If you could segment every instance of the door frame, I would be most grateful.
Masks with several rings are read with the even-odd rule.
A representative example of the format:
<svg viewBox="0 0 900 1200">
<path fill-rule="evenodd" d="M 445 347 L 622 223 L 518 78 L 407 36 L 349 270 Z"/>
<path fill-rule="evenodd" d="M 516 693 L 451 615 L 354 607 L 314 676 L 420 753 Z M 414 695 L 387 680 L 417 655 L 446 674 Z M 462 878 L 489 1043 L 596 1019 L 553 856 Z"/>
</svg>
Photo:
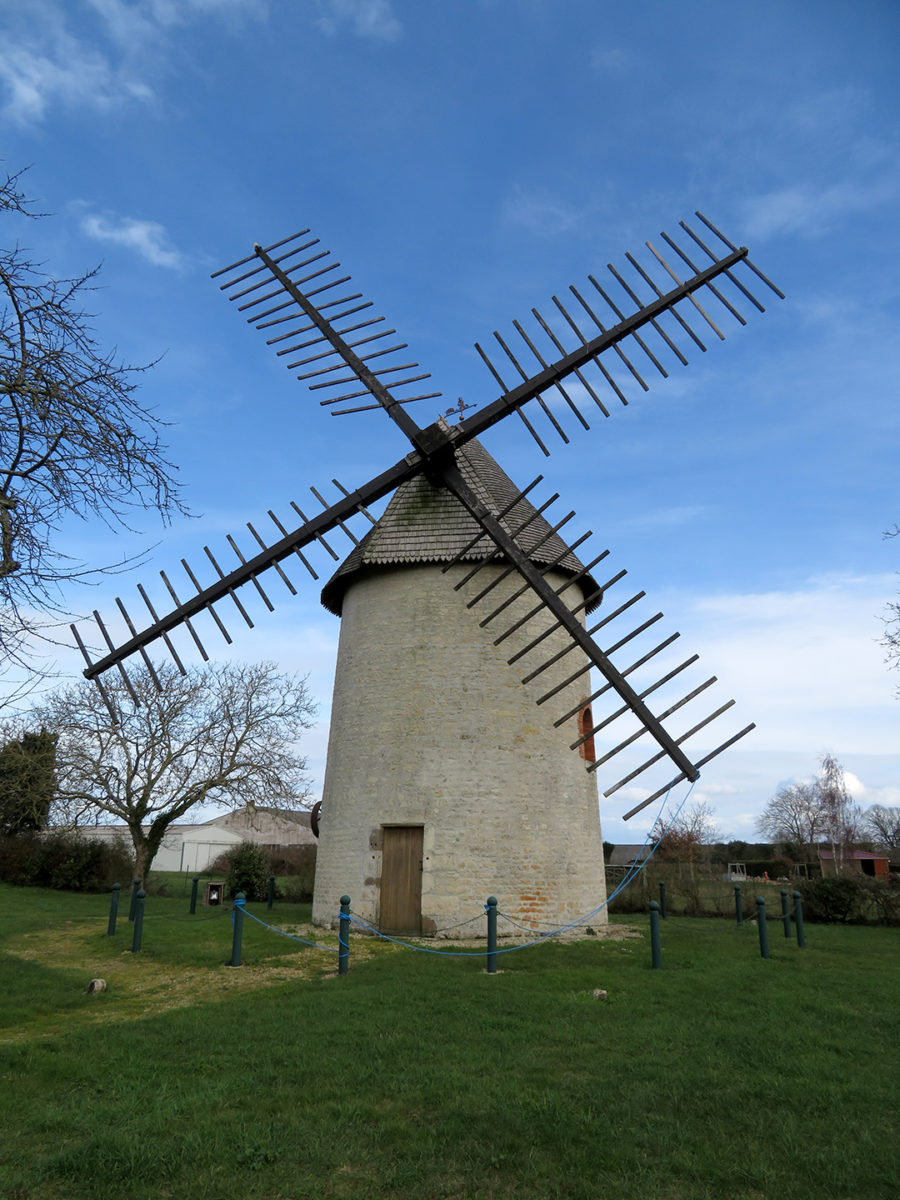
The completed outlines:
<svg viewBox="0 0 900 1200">
<path fill-rule="evenodd" d="M 379 927 L 384 932 L 421 936 L 422 927 L 422 878 L 424 859 L 424 824 L 391 823 L 381 825 L 382 861 L 379 911 Z M 408 834 L 415 830 L 415 836 L 406 840 L 412 854 L 404 864 L 403 855 L 391 854 L 387 843 L 393 843 L 392 850 L 399 850 L 402 843 L 393 841 L 396 834 L 401 831 Z"/>
</svg>

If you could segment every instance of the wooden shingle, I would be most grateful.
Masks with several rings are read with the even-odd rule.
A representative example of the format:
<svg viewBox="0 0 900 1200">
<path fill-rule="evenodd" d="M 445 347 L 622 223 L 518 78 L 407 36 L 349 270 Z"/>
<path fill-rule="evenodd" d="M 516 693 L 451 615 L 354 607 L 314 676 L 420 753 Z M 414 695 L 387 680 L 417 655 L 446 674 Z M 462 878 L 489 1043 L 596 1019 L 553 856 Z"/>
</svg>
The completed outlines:
<svg viewBox="0 0 900 1200">
<path fill-rule="evenodd" d="M 338 617 L 341 613 L 344 594 L 357 574 L 404 564 L 445 563 L 453 560 L 481 529 L 451 492 L 434 486 L 421 474 L 396 491 L 383 515 L 327 582 L 320 594 L 323 606 Z M 490 511 L 497 513 L 505 509 L 520 491 L 481 444 L 473 439 L 457 451 L 457 464 L 467 483 Z M 500 521 L 537 566 L 546 566 L 566 550 L 565 544 L 556 533 L 538 546 L 551 527 L 542 516 L 537 516 L 519 533 L 519 529 L 536 511 L 528 499 L 519 500 Z M 489 537 L 485 536 L 463 555 L 463 560 L 503 559 Z M 583 567 L 575 554 L 569 551 L 554 568 L 565 574 L 576 575 Z M 596 591 L 597 584 L 589 574 L 581 579 L 584 593 Z"/>
</svg>

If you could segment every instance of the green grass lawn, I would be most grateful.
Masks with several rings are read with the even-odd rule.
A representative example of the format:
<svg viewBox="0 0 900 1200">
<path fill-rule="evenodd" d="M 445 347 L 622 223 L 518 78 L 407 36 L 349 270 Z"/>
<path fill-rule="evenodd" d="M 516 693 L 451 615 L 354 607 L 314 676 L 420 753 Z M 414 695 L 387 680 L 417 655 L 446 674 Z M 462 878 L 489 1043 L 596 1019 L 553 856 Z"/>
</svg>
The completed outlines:
<svg viewBox="0 0 900 1200">
<path fill-rule="evenodd" d="M 115 937 L 106 937 L 107 898 L 0 887 L 2 978 L 0 996 L 0 1059 L 5 1107 L 0 1151 L 0 1195 L 6 1200 L 116 1200 L 120 1197 L 237 1200 L 335 1197 L 452 1198 L 543 1197 L 682 1200 L 705 1198 L 892 1200 L 900 1192 L 896 1143 L 900 1040 L 897 1027 L 900 932 L 891 929 L 808 926 L 805 952 L 770 922 L 771 960 L 761 960 L 754 925 L 673 917 L 663 923 L 663 971 L 651 971 L 647 938 L 548 944 L 500 956 L 501 973 L 486 976 L 483 959 L 420 954 L 353 936 L 350 975 L 337 977 L 335 953 L 300 946 L 247 921 L 241 968 L 230 968 L 231 928 L 227 910 L 205 910 L 190 918 L 183 897 L 148 901 L 141 954 L 132 955 L 126 903 Z M 309 906 L 276 906 L 272 917 L 294 929 L 309 918 Z M 105 994 L 86 995 L 87 981 L 98 974 L 110 983 Z M 319 935 L 333 952 L 334 935 Z"/>
</svg>

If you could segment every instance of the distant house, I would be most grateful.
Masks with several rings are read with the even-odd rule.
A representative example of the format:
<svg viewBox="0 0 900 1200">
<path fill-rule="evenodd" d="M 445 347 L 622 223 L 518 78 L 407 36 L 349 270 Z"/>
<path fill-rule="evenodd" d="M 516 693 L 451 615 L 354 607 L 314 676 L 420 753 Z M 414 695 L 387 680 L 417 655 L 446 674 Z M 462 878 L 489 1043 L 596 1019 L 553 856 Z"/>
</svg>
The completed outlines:
<svg viewBox="0 0 900 1200">
<path fill-rule="evenodd" d="M 170 826 L 153 861 L 152 869 L 193 873 L 204 872 L 219 855 L 244 842 L 253 842 L 269 849 L 288 846 L 315 844 L 315 838 L 311 832 L 309 812 L 292 812 L 268 808 L 229 812 L 201 824 L 174 824 Z M 103 825 L 83 828 L 78 832 L 93 840 L 122 841 L 129 849 L 132 841 L 125 825 Z"/>
<path fill-rule="evenodd" d="M 607 863 L 608 867 L 628 869 L 632 867 L 636 862 L 642 862 L 649 854 L 652 847 L 646 843 L 639 844 L 625 844 L 615 845 L 611 852 Z"/>
<path fill-rule="evenodd" d="M 886 853 L 856 850 L 851 852 L 845 850 L 843 856 L 843 865 L 846 872 L 866 875 L 873 877 L 880 877 L 889 875 L 889 859 Z M 819 853 L 823 876 L 836 874 L 835 867 L 835 853 L 830 850 L 820 849 Z"/>
</svg>

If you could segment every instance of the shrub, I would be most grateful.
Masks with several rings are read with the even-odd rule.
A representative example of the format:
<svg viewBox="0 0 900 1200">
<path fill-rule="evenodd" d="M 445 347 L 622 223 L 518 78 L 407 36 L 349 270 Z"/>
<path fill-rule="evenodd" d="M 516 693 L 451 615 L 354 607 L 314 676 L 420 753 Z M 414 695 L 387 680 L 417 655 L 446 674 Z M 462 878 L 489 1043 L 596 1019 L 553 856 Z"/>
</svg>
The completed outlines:
<svg viewBox="0 0 900 1200">
<path fill-rule="evenodd" d="M 45 829 L 54 789 L 55 736 L 42 729 L 40 733 L 24 732 L 20 738 L 7 741 L 0 749 L 0 832 L 4 836 L 16 836 L 22 833 L 30 833 Z"/>
<path fill-rule="evenodd" d="M 248 901 L 266 900 L 270 870 L 267 855 L 258 845 L 250 842 L 243 842 L 225 856 L 227 864 L 225 878 L 227 895 L 232 898 L 242 891 Z"/>
<path fill-rule="evenodd" d="M 862 878 L 860 881 L 863 886 L 873 917 L 878 923 L 888 925 L 900 925 L 900 875 L 893 873 L 884 878 Z"/>
<path fill-rule="evenodd" d="M 317 846 L 313 844 L 303 844 L 269 849 L 270 870 L 277 875 L 289 877 L 283 884 L 283 898 L 291 903 L 311 901 L 313 895 Z"/>
<path fill-rule="evenodd" d="M 271 871 L 277 875 L 301 875 L 306 873 L 314 867 L 316 854 L 316 845 L 303 843 L 294 845 L 275 845 L 267 844 L 263 847 L 267 854 Z"/>
<path fill-rule="evenodd" d="M 867 890 L 861 877 L 850 875 L 837 875 L 818 878 L 801 882 L 798 889 L 802 897 L 804 916 L 811 921 L 825 923 L 849 922 L 862 917 L 866 906 Z"/>
<path fill-rule="evenodd" d="M 15 885 L 45 887 L 54 889 L 92 892 L 105 891 L 115 882 L 131 878 L 131 860 L 123 845 L 93 841 L 83 837 L 76 831 L 56 831 L 49 834 L 22 835 L 0 840 L 0 878 Z"/>
</svg>

